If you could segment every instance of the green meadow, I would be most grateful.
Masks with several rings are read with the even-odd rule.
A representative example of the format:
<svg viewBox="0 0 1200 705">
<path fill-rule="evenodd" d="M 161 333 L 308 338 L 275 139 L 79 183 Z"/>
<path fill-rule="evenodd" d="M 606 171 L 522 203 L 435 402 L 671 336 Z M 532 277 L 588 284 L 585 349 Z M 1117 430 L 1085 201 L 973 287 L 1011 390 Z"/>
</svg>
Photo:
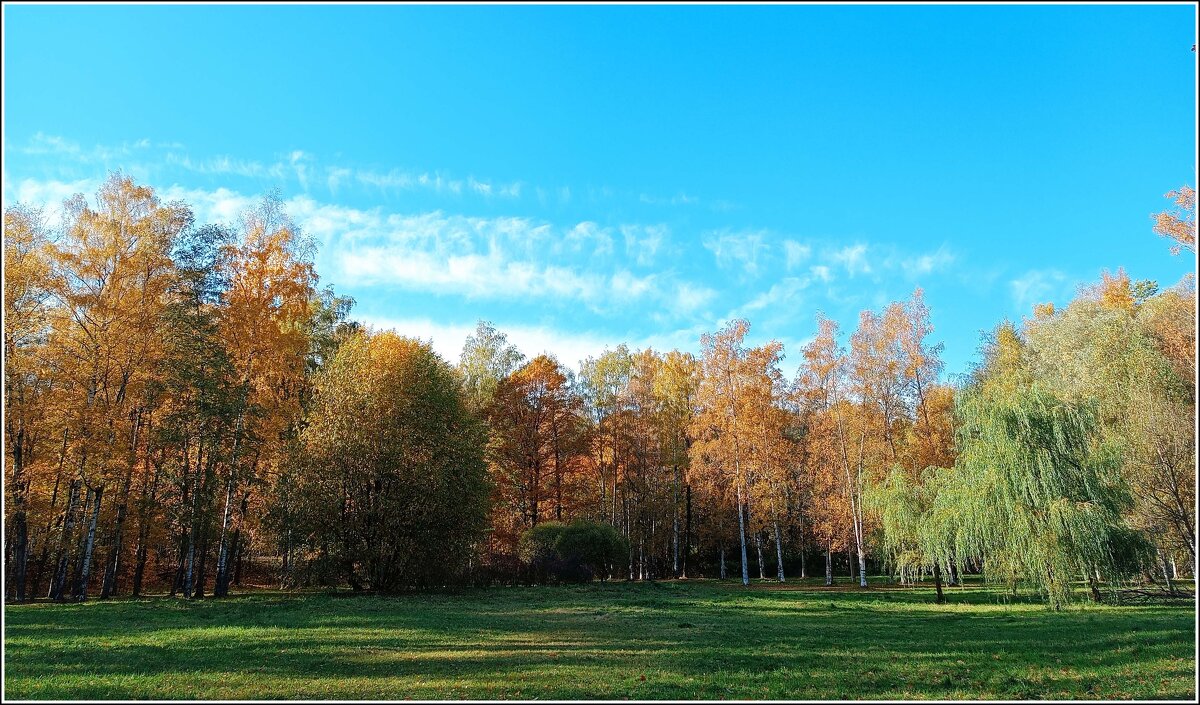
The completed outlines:
<svg viewBox="0 0 1200 705">
<path fill-rule="evenodd" d="M 319 593 L 258 593 L 194 602 L 165 598 L 5 606 L 5 699 L 582 699 L 1012 699 L 1193 699 L 1195 695 L 1195 603 L 1112 606 L 1077 603 L 1055 613 L 1033 597 L 1010 599 L 997 590 L 977 586 L 949 589 L 949 605 L 935 605 L 931 588 L 871 587 L 757 583 L 746 589 L 737 583 L 702 580 L 652 583 L 614 583 L 567 587 L 512 587 L 390 597 Z"/>
</svg>

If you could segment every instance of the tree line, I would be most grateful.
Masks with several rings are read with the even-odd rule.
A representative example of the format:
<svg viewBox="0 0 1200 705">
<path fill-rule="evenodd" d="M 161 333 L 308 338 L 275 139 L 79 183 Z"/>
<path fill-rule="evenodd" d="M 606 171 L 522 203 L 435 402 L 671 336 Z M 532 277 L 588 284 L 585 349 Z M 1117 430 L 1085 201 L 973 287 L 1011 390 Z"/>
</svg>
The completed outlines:
<svg viewBox="0 0 1200 705">
<path fill-rule="evenodd" d="M 579 555 L 603 555 L 601 576 L 635 580 L 740 573 L 741 582 L 823 571 L 826 585 L 841 566 L 863 586 L 881 568 L 907 582 L 932 576 L 939 597 L 965 573 L 1040 592 L 1056 607 L 1070 599 L 1075 582 L 1099 591 L 1129 579 L 1172 580 L 1195 566 L 1195 278 L 1190 274 L 1170 289 L 1107 272 L 1060 311 L 1043 304 L 1019 324 L 1004 321 L 986 336 L 973 372 L 949 384 L 922 291 L 861 316 L 848 336 L 822 315 L 792 379 L 781 372 L 782 344 L 748 345 L 749 322 L 737 319 L 701 338 L 700 354 L 615 347 L 582 361 L 577 372 L 548 353 L 527 360 L 492 324 L 481 321 L 456 362 L 441 359 L 426 342 L 368 329 L 349 319 L 353 301 L 319 285 L 312 243 L 286 215 L 277 195 L 268 196 L 233 225 L 198 224 L 186 203 L 162 203 L 149 188 L 113 173 L 90 204 L 81 194 L 67 200 L 53 226 L 41 209 L 19 203 L 5 211 L 5 599 L 79 600 L 155 590 L 191 598 L 226 595 L 234 585 L 326 585 L 387 592 L 453 584 L 511 582 L 529 575 L 530 556 L 571 544 Z M 1178 208 L 1157 216 L 1154 229 L 1194 255 L 1194 191 L 1171 192 Z"/>
</svg>

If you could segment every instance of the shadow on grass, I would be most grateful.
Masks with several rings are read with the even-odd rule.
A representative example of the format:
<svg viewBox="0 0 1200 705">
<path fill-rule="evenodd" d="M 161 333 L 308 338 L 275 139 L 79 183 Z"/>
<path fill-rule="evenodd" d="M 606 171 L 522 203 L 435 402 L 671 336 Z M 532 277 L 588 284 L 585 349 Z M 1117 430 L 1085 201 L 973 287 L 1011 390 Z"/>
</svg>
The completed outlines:
<svg viewBox="0 0 1200 705">
<path fill-rule="evenodd" d="M 1053 613 L 1034 603 L 1000 604 L 989 591 L 966 587 L 951 605 L 937 606 L 923 588 L 860 591 L 782 590 L 705 581 L 667 583 L 505 588 L 460 593 L 342 599 L 321 595 L 258 594 L 213 602 L 188 603 L 167 598 L 74 605 L 31 605 L 6 608 L 6 697 L 106 698 L 127 697 L 325 697 L 786 698 L 1189 698 L 1194 692 L 1194 611 L 1167 607 L 1098 607 Z"/>
</svg>

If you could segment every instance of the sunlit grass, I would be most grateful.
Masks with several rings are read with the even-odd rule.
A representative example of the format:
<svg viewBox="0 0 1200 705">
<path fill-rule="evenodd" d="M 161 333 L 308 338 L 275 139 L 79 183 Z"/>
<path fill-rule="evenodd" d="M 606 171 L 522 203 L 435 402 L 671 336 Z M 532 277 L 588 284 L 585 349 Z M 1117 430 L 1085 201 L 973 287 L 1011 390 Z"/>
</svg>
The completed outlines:
<svg viewBox="0 0 1200 705">
<path fill-rule="evenodd" d="M 1056 613 L 1033 601 L 1004 602 L 996 592 L 976 587 L 950 590 L 950 605 L 935 605 L 931 588 L 828 591 L 815 584 L 803 587 L 690 581 L 642 584 L 499 588 L 390 598 L 264 593 L 193 603 L 164 598 L 65 605 L 42 604 L 6 606 L 6 698 L 103 699 L 134 698 L 307 699 L 475 699 L 602 698 L 770 699 L 897 698 L 1191 699 L 1194 694 L 1194 609 L 1190 606 L 1077 606 Z"/>
</svg>

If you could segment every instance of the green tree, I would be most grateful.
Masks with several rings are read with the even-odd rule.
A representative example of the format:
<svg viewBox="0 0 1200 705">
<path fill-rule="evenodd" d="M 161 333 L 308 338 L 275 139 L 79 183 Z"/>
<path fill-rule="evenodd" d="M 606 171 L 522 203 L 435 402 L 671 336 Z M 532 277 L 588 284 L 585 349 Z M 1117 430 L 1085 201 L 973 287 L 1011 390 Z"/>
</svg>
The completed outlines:
<svg viewBox="0 0 1200 705">
<path fill-rule="evenodd" d="M 1114 582 L 1132 566 L 1118 558 L 1139 541 L 1121 517 L 1133 501 L 1118 471 L 1119 450 L 1100 436 L 1095 404 L 1064 402 L 1037 384 L 1008 391 L 968 389 L 959 398 L 959 451 L 957 471 L 970 492 L 947 493 L 944 501 L 963 518 L 954 541 L 972 555 L 982 557 L 985 574 L 991 578 L 1036 584 L 1056 610 L 1069 601 L 1072 580 L 1093 577 L 1098 571 Z"/>
<path fill-rule="evenodd" d="M 299 532 L 326 571 L 323 577 L 382 592 L 446 584 L 458 578 L 476 550 L 486 520 L 489 486 L 483 454 L 484 430 L 478 419 L 469 412 L 455 372 L 424 343 L 389 333 L 359 334 L 344 342 L 318 380 L 309 423 L 301 434 L 293 479 L 301 509 L 296 512 Z"/>
</svg>

